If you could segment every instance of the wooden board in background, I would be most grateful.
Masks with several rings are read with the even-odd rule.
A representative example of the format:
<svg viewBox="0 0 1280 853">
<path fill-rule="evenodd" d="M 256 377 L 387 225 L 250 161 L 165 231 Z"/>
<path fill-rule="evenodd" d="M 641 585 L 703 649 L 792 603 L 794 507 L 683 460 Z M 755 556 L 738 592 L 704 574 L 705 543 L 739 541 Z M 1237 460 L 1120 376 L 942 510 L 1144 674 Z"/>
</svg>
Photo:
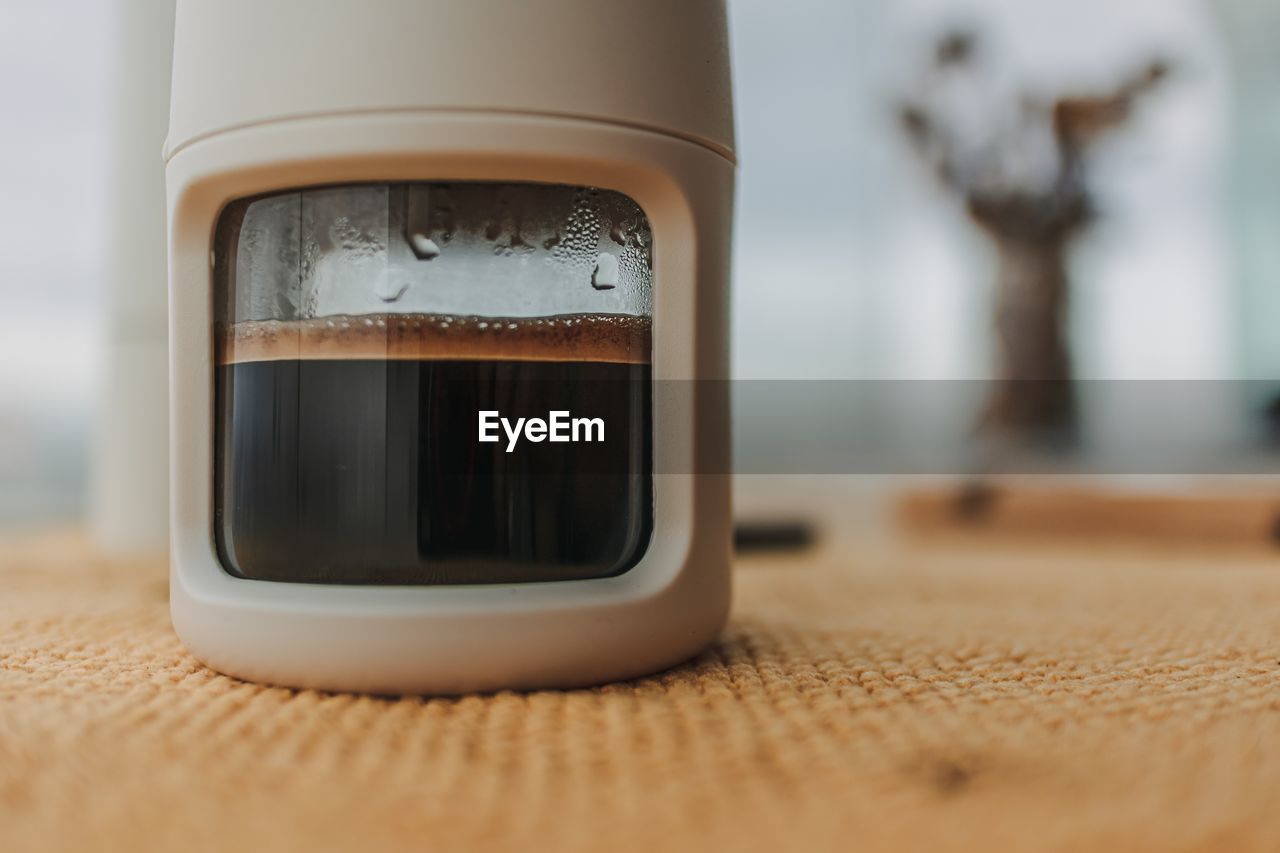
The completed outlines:
<svg viewBox="0 0 1280 853">
<path fill-rule="evenodd" d="M 1054 543 L 1131 542 L 1151 545 L 1262 548 L 1280 548 L 1280 493 L 1259 489 L 1163 493 L 1035 484 L 972 483 L 950 487 L 938 486 L 905 491 L 896 502 L 895 518 L 904 534 L 917 538 L 957 537 L 988 542 L 1041 540 Z"/>
</svg>

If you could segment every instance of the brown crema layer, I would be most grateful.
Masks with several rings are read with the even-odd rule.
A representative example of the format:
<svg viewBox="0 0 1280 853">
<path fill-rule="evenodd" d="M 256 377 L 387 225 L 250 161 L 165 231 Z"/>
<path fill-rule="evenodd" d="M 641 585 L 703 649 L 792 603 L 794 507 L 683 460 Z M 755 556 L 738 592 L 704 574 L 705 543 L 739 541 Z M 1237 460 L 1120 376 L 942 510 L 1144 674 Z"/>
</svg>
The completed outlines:
<svg viewBox="0 0 1280 853">
<path fill-rule="evenodd" d="M 340 315 L 296 321 L 246 321 L 218 329 L 217 358 L 220 364 L 281 360 L 481 360 L 562 361 L 645 364 L 651 361 L 651 320 L 646 317 L 612 314 L 580 314 L 522 318 L 502 318 L 433 314 L 376 314 L 368 315 Z"/>
</svg>

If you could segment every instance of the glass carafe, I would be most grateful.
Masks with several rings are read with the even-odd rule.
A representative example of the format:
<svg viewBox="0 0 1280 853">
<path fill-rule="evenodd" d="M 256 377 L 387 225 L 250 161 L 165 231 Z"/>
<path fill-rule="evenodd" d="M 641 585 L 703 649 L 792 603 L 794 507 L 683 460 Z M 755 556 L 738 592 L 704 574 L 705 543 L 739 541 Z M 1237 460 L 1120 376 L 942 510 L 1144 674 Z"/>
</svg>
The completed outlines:
<svg viewBox="0 0 1280 853">
<path fill-rule="evenodd" d="M 222 209 L 214 239 L 214 538 L 225 570 L 255 580 L 352 584 L 475 584 L 599 578 L 624 572 L 643 556 L 653 529 L 651 388 L 652 236 L 646 216 L 632 199 L 614 191 L 550 184 L 481 182 L 404 182 L 321 186 L 240 199 Z"/>
</svg>

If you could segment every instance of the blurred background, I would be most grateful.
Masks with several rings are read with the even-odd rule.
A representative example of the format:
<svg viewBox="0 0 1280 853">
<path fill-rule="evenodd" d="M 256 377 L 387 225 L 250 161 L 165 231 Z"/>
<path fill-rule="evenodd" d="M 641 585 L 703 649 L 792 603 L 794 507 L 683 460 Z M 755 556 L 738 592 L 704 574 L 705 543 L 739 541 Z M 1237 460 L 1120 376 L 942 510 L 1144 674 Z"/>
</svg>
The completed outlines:
<svg viewBox="0 0 1280 853">
<path fill-rule="evenodd" d="M 930 409 L 929 428 L 967 446 L 975 442 L 1087 456 L 1105 438 L 1108 407 L 1088 403 L 1101 383 L 1194 382 L 1196 434 L 1235 445 L 1250 459 L 1268 454 L 1280 374 L 1280 338 L 1269 327 L 1280 309 L 1280 26 L 1280 5 L 1264 0 L 798 0 L 783 13 L 766 0 L 730 0 L 740 159 L 733 304 L 733 375 L 747 382 L 735 408 L 741 508 L 747 516 L 789 511 L 835 527 L 849 520 L 829 508 L 832 489 L 864 499 L 863 524 L 879 524 L 887 510 L 919 529 L 986 512 L 994 480 L 972 454 L 895 478 L 892 464 L 868 471 L 840 459 L 848 420 L 816 417 L 799 433 L 779 419 L 771 380 L 850 380 L 814 388 L 868 387 L 866 381 L 912 383 L 917 397 L 943 387 L 972 389 Z M 6 202 L 0 214 L 0 529 L 89 521 L 111 548 L 144 549 L 163 539 L 163 288 L 163 142 L 171 4 L 161 0 L 52 0 L 9 6 L 0 39 L 0 181 Z M 1090 498 L 1075 477 L 1042 524 L 1070 526 L 1098 491 L 1160 493 L 1214 513 L 1244 489 L 1251 532 L 1273 530 L 1270 479 L 1140 469 L 1108 478 L 1086 465 Z M 791 466 L 787 447 L 803 440 L 810 464 Z M 788 474 L 786 490 L 760 484 Z"/>
</svg>

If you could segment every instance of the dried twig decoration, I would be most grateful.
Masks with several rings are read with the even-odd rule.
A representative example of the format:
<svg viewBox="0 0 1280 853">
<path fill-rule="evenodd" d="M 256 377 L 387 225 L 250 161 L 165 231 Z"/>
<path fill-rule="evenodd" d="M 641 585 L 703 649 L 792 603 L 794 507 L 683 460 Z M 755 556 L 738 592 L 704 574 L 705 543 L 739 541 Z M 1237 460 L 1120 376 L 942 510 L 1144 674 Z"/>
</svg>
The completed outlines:
<svg viewBox="0 0 1280 853">
<path fill-rule="evenodd" d="M 1155 60 L 1110 93 L 1060 96 L 1046 101 L 1024 93 L 1010 111 L 1010 120 L 985 124 L 973 121 L 973 102 L 957 102 L 982 90 L 976 38 L 957 31 L 944 36 L 936 45 L 932 65 L 918 92 L 899 103 L 899 120 L 912 145 L 944 187 L 961 198 L 970 218 L 994 244 L 999 262 L 994 324 L 998 342 L 999 364 L 994 386 L 978 428 L 1005 437 L 1068 438 L 1074 434 L 1075 414 L 1071 361 L 1066 340 L 1067 255 L 1072 243 L 1096 217 L 1087 155 L 1101 136 L 1127 123 L 1136 102 L 1168 76 L 1168 65 Z M 972 78 L 968 96 L 956 81 L 965 74 Z"/>
</svg>

